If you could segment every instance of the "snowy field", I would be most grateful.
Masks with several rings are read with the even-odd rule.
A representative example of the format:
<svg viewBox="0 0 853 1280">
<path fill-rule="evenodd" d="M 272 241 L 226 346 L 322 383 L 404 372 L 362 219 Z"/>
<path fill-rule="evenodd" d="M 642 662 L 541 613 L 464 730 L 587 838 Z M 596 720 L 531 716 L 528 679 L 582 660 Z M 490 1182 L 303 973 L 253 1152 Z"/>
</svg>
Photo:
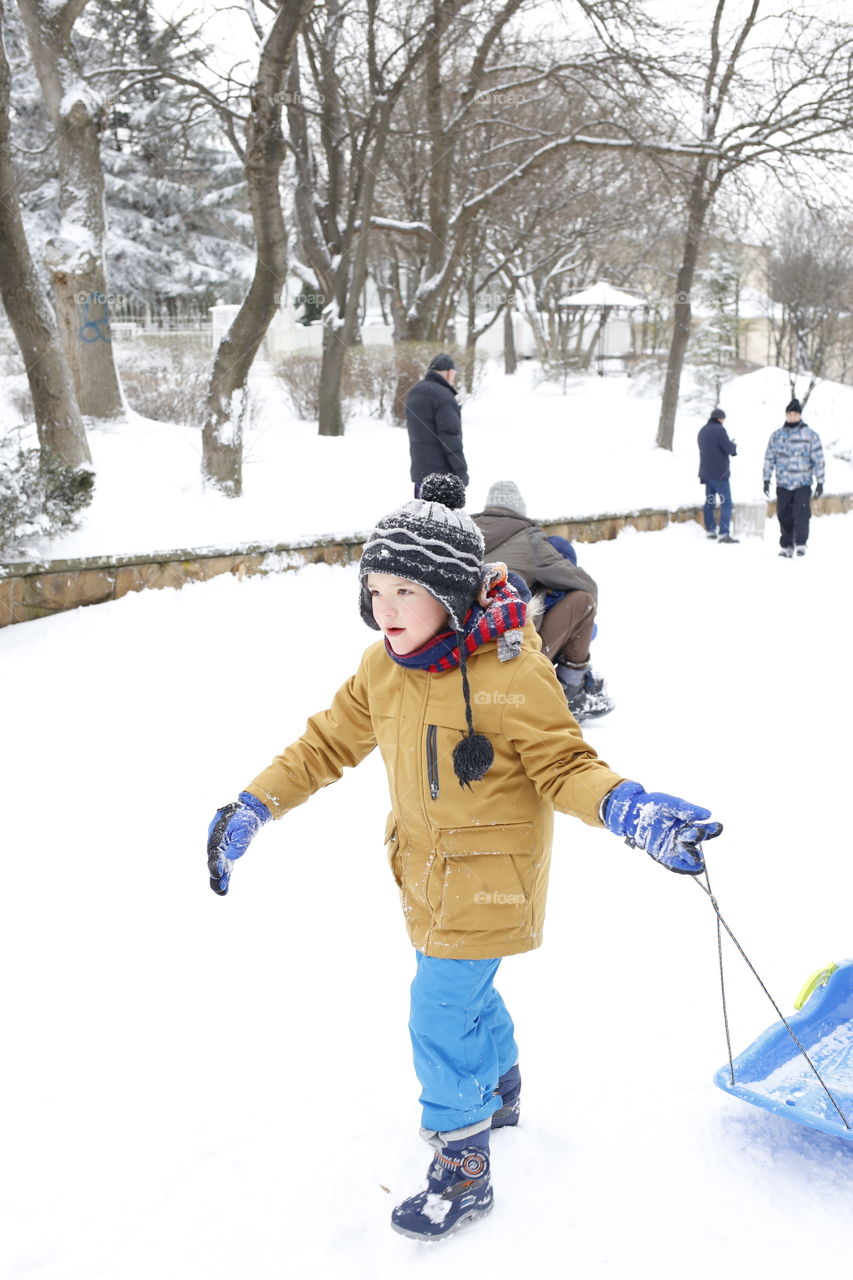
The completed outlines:
<svg viewBox="0 0 853 1280">
<path fill-rule="evenodd" d="M 36 545 L 32 555 L 46 558 L 140 553 L 186 547 L 225 546 L 254 541 L 285 541 L 319 534 L 365 532 L 381 513 L 410 493 L 407 433 L 368 417 L 354 417 L 342 438 L 319 438 L 314 424 L 292 418 L 279 382 L 262 368 L 252 383 L 259 414 L 244 443 L 244 497 L 237 503 L 201 490 L 199 432 L 133 416 L 88 432 L 97 474 L 94 500 L 78 532 Z M 537 383 L 537 365 L 524 364 L 513 378 L 491 369 L 478 396 L 463 405 L 464 444 L 470 472 L 469 510 L 481 509 L 492 481 L 511 477 L 520 485 L 532 514 L 541 519 L 698 504 L 705 494 L 697 479 L 696 433 L 714 405 L 707 397 L 691 391 L 687 377 L 672 453 L 654 447 L 660 399 L 645 379 L 578 377 L 569 381 L 566 396 L 555 384 Z M 782 369 L 764 369 L 733 380 L 721 398 L 739 451 L 731 472 L 734 502 L 762 500 L 762 462 L 769 434 L 782 423 L 791 388 Z M 814 391 L 803 416 L 821 435 L 827 454 L 827 493 L 853 491 L 853 388 L 825 382 Z"/>
<path fill-rule="evenodd" d="M 843 1274 L 853 1230 L 853 1145 L 772 1116 L 717 1091 L 711 1077 L 725 1059 L 713 910 L 699 888 L 610 836 L 559 815 L 544 949 L 503 962 L 498 983 L 516 1019 L 524 1078 L 522 1125 L 494 1137 L 495 1210 L 488 1220 L 438 1246 L 419 1245 L 389 1230 L 391 1205 L 418 1187 L 427 1166 L 405 1022 L 413 959 L 381 843 L 388 800 L 377 756 L 259 835 L 221 900 L 207 889 L 206 823 L 324 705 L 373 637 L 357 617 L 355 569 L 319 566 L 262 580 L 219 579 L 178 592 L 152 592 L 0 631 L 3 712 L 4 881 L 0 904 L 2 995 L 0 1274 L 12 1280 L 395 1280 L 437 1273 L 633 1280 L 750 1280 Z M 602 593 L 595 658 L 618 704 L 587 736 L 618 771 L 713 808 L 727 829 L 708 849 L 712 882 L 725 916 L 785 1011 L 814 968 L 852 955 L 848 737 L 853 698 L 848 584 L 853 515 L 816 519 L 805 560 L 778 560 L 775 531 L 720 549 L 695 524 L 579 548 Z M 729 946 L 727 990 L 736 1052 L 776 1018 L 750 973 Z M 339 525 L 365 524 L 393 505 L 392 461 L 383 464 L 384 493 L 367 471 L 363 515 L 347 508 Z M 602 457 L 589 477 L 594 500 L 571 474 L 571 499 L 540 497 L 556 513 L 601 503 Z M 532 491 L 531 473 L 485 464 L 485 426 L 472 431 L 478 484 L 510 473 Z M 612 510 L 621 490 L 654 488 L 655 477 L 614 464 Z M 765 439 L 779 413 L 733 430 Z M 694 458 L 665 460 L 689 480 Z M 284 508 L 281 535 L 296 531 L 298 518 Z"/>
</svg>

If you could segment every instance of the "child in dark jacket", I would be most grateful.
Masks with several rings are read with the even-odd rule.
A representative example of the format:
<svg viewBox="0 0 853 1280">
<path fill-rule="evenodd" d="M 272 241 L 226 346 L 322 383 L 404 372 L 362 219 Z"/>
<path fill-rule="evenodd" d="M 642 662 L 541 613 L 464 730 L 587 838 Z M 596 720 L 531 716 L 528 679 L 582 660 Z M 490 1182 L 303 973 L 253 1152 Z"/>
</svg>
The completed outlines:
<svg viewBox="0 0 853 1280">
<path fill-rule="evenodd" d="M 361 616 L 383 639 L 366 650 L 356 674 L 338 691 L 328 709 L 310 718 L 305 732 L 229 804 L 217 811 L 208 831 L 209 882 L 216 894 L 227 894 L 233 866 L 263 823 L 281 816 L 378 747 L 386 764 L 392 807 L 386 832 L 387 852 L 418 963 L 411 993 L 410 1027 L 416 1073 L 421 1085 L 422 1135 L 434 1149 L 425 1187 L 393 1210 L 392 1227 L 416 1239 L 440 1239 L 492 1208 L 490 1130 L 519 1123 L 521 1079 L 512 1020 L 493 982 L 502 957 L 531 950 L 541 943 L 555 809 L 618 834 L 673 871 L 694 875 L 703 872 L 702 841 L 721 831 L 707 810 L 666 794 L 651 793 L 609 769 L 582 736 L 526 611 L 528 593 L 521 580 L 510 580 L 503 565 L 484 565 L 482 535 L 461 508 L 465 491 L 456 476 L 429 476 L 417 498 L 379 521 L 365 547 L 359 570 Z"/>
</svg>

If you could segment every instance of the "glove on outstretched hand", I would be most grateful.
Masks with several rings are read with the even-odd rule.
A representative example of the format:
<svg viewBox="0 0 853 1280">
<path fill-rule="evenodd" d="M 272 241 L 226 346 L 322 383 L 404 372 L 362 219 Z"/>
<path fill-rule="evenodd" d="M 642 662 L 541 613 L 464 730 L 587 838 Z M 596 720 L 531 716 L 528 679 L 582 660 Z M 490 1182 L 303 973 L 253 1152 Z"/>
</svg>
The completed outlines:
<svg viewBox="0 0 853 1280">
<path fill-rule="evenodd" d="M 605 799 L 603 813 L 605 825 L 615 834 L 625 837 L 628 844 L 642 848 L 669 869 L 678 873 L 694 875 L 701 874 L 705 869 L 700 842 L 720 835 L 723 826 L 718 822 L 708 822 L 710 811 L 664 793 L 646 793 L 638 783 L 626 781 L 614 788 Z"/>
<path fill-rule="evenodd" d="M 237 801 L 218 809 L 209 827 L 207 850 L 211 889 L 220 896 L 227 894 L 233 862 L 244 854 L 249 844 L 261 825 L 270 820 L 272 815 L 264 804 L 250 793 L 241 792 Z"/>
<path fill-rule="evenodd" d="M 765 497 L 769 498 L 770 494 L 770 484 L 769 480 L 763 481 L 763 490 Z"/>
<path fill-rule="evenodd" d="M 821 482 L 817 482 L 814 491 L 814 498 L 818 498 L 822 496 L 823 492 L 823 485 Z"/>
</svg>

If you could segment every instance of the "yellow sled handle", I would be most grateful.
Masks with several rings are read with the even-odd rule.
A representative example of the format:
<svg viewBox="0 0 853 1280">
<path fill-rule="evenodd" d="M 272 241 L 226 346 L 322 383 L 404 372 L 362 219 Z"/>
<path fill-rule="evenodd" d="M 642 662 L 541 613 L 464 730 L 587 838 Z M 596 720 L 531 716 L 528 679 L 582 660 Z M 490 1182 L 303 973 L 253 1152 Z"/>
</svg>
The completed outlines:
<svg viewBox="0 0 853 1280">
<path fill-rule="evenodd" d="M 808 980 L 798 995 L 795 1001 L 795 1008 L 799 1011 L 817 988 L 826 985 L 830 977 L 840 966 L 834 962 L 829 965 L 815 972 Z"/>
</svg>

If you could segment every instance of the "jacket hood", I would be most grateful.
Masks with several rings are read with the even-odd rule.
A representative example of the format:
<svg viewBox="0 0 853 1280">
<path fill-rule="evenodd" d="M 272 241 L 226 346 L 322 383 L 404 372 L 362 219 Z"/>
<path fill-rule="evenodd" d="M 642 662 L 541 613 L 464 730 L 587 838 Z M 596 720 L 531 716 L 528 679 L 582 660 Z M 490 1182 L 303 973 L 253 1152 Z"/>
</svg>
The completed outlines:
<svg viewBox="0 0 853 1280">
<path fill-rule="evenodd" d="M 500 546 L 518 533 L 526 529 L 536 527 L 535 521 L 521 516 L 507 508 L 497 507 L 486 507 L 483 512 L 471 516 L 480 527 L 485 541 L 485 554 L 487 558 L 493 549 Z"/>
</svg>

